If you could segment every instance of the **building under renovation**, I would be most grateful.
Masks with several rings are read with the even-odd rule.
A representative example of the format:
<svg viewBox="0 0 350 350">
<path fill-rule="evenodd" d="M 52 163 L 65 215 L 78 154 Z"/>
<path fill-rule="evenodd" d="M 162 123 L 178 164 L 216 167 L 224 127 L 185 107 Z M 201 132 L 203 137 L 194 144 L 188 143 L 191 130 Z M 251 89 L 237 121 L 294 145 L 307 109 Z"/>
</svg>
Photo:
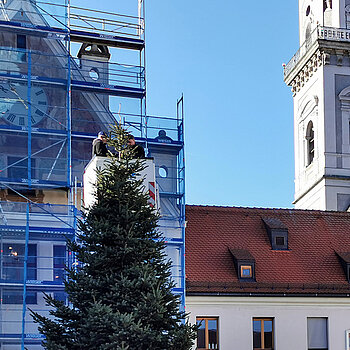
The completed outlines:
<svg viewBox="0 0 350 350">
<path fill-rule="evenodd" d="M 157 197 L 161 214 L 160 227 L 167 243 L 167 252 L 173 263 L 172 274 L 177 286 L 173 292 L 180 295 L 184 307 L 184 175 L 183 100 L 178 100 L 176 117 L 150 117 L 146 112 L 144 0 L 124 1 L 131 13 L 111 13 L 74 6 L 74 0 L 0 0 L 0 200 L 1 261 L 0 276 L 1 310 L 0 315 L 0 349 L 40 349 L 41 336 L 29 313 L 28 308 L 47 316 L 49 311 L 43 300 L 43 293 L 53 294 L 56 299 L 66 300 L 63 283 L 65 265 L 75 264 L 73 258 L 66 249 L 66 238 L 75 238 L 82 200 L 84 170 L 91 158 L 91 143 L 99 131 L 107 131 L 109 125 L 119 122 L 126 126 L 140 144 L 144 146 L 147 156 L 154 158 Z"/>
</svg>

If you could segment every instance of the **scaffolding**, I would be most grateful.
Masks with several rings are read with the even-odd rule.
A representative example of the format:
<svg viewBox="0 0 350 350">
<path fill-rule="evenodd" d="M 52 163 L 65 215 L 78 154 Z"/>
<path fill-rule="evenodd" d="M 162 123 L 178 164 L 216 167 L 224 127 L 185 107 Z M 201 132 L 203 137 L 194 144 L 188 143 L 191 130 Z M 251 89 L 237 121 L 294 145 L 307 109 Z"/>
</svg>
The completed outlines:
<svg viewBox="0 0 350 350">
<path fill-rule="evenodd" d="M 180 296 L 182 310 L 185 303 L 184 239 L 185 231 L 185 190 L 183 98 L 177 102 L 177 115 L 173 117 L 148 116 L 146 112 L 144 0 L 138 0 L 131 16 L 77 7 L 70 1 L 0 0 L 0 148 L 0 202 L 1 262 L 0 281 L 1 301 L 0 324 L 0 349 L 40 349 L 41 337 L 31 319 L 28 308 L 48 315 L 42 293 L 49 293 L 66 302 L 63 283 L 65 263 L 69 266 L 74 262 L 66 248 L 66 238 L 74 238 L 81 204 L 82 180 L 84 169 L 91 158 L 91 143 L 99 131 L 105 131 L 117 121 L 125 125 L 150 156 L 154 158 L 161 216 L 159 224 L 167 245 L 166 251 L 172 262 L 172 276 L 176 284 L 173 292 Z M 126 57 L 126 62 L 121 62 L 119 57 Z"/>
</svg>

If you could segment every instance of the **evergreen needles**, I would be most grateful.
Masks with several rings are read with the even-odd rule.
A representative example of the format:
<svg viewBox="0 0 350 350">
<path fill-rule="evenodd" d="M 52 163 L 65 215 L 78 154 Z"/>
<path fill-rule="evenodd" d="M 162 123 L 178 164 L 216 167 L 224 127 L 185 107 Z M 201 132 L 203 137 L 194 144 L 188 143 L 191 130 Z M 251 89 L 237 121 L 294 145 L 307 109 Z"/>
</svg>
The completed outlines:
<svg viewBox="0 0 350 350">
<path fill-rule="evenodd" d="M 144 162 L 133 158 L 132 151 L 127 147 L 128 134 L 121 126 L 115 125 L 111 130 L 108 144 L 116 150 L 117 154 L 110 158 L 110 166 L 99 174 L 96 189 L 96 203 L 88 210 L 84 219 L 80 223 L 80 231 L 77 242 L 68 241 L 68 248 L 75 253 L 79 262 L 78 266 L 67 270 L 68 278 L 65 285 L 70 307 L 48 295 L 44 296 L 47 304 L 52 307 L 51 318 L 32 312 L 33 319 L 39 324 L 39 331 L 47 337 L 43 342 L 44 348 L 52 350 L 112 349 L 117 350 L 189 350 L 195 337 L 196 327 L 180 321 L 186 316 L 179 311 L 179 299 L 170 292 L 174 286 L 170 278 L 170 263 L 165 260 L 164 249 L 165 245 L 157 228 L 158 213 L 148 204 L 148 195 L 143 193 L 143 181 L 135 177 L 144 167 Z"/>
</svg>

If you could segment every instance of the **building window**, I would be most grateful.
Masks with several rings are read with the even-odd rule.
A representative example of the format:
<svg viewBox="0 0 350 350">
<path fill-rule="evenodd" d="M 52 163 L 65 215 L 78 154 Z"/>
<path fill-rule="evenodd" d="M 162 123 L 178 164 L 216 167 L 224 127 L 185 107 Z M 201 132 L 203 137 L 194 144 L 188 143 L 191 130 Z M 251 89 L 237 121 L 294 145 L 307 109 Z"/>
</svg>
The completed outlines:
<svg viewBox="0 0 350 350">
<path fill-rule="evenodd" d="M 346 24 L 346 28 L 349 29 L 350 29 L 350 5 L 347 5 L 345 8 Z"/>
<path fill-rule="evenodd" d="M 15 304 L 22 304 L 23 302 L 23 291 L 21 290 L 3 290 L 2 293 L 2 304 L 10 304 L 14 305 Z M 31 291 L 27 291 L 26 294 L 26 304 L 37 304 L 37 292 Z"/>
<path fill-rule="evenodd" d="M 309 47 L 311 43 L 311 23 L 308 23 L 307 28 L 306 26 L 305 37 L 305 43 L 306 47 Z"/>
<path fill-rule="evenodd" d="M 196 322 L 199 328 L 197 334 L 197 350 L 213 349 L 217 350 L 219 349 L 218 340 L 218 317 L 197 317 Z"/>
<path fill-rule="evenodd" d="M 310 5 L 309 5 L 306 10 L 306 16 L 309 16 L 311 10 Z"/>
<path fill-rule="evenodd" d="M 64 292 L 54 292 L 53 294 L 53 298 L 56 300 L 61 301 L 65 304 L 67 304 L 67 294 Z"/>
<path fill-rule="evenodd" d="M 276 236 L 275 239 L 275 245 L 278 246 L 284 246 L 285 244 L 285 238 L 281 236 Z"/>
<path fill-rule="evenodd" d="M 26 49 L 27 45 L 26 47 L 26 37 L 25 35 L 17 34 L 17 48 L 24 49 Z"/>
<path fill-rule="evenodd" d="M 7 280 L 19 281 L 23 281 L 24 277 L 25 245 L 16 243 L 3 243 L 2 264 L 2 279 Z M 27 280 L 37 280 L 37 254 L 36 245 L 32 244 L 28 244 L 27 274 Z"/>
<path fill-rule="evenodd" d="M 262 218 L 270 240 L 272 249 L 275 250 L 288 250 L 288 229 L 279 218 L 271 218 L 265 217 L 267 218 Z"/>
<path fill-rule="evenodd" d="M 248 250 L 228 248 L 233 258 L 233 260 L 237 275 L 239 281 L 250 282 L 255 282 L 255 260 Z"/>
<path fill-rule="evenodd" d="M 313 123 L 310 121 L 307 127 L 306 137 L 307 143 L 307 166 L 311 164 L 313 162 L 314 158 L 315 145 L 314 144 L 314 132 Z"/>
<path fill-rule="evenodd" d="M 25 35 L 17 34 L 17 48 L 22 50 L 18 50 L 23 52 L 18 52 L 18 57 L 19 61 L 24 62 L 26 61 L 26 53 L 22 51 L 27 49 L 26 38 L 26 36 Z"/>
<path fill-rule="evenodd" d="M 328 349 L 328 336 L 327 318 L 317 317 L 313 317 L 311 318 L 307 318 L 307 326 L 308 346 L 308 350 L 323 350 Z"/>
<path fill-rule="evenodd" d="M 250 265 L 241 265 L 240 268 L 240 277 L 243 278 L 252 278 L 252 266 Z"/>
<path fill-rule="evenodd" d="M 324 2 L 324 11 L 328 9 L 332 9 L 332 0 L 326 0 L 322 1 Z"/>
<path fill-rule="evenodd" d="M 256 350 L 264 349 L 273 350 L 273 340 L 274 336 L 273 331 L 273 318 L 253 318 L 253 349 Z"/>
<path fill-rule="evenodd" d="M 346 330 L 346 350 L 350 350 L 350 330 Z"/>
<path fill-rule="evenodd" d="M 64 279 L 66 252 L 66 247 L 63 245 L 57 245 L 53 246 L 53 258 L 54 256 L 53 263 L 53 280 L 56 281 L 62 282 Z"/>
</svg>

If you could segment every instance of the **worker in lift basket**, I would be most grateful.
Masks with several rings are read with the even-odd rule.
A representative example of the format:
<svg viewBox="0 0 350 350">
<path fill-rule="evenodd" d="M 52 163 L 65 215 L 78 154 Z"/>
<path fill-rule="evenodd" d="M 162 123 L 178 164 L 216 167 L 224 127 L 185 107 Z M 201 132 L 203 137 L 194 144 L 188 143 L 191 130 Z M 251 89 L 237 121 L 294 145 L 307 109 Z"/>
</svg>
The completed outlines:
<svg viewBox="0 0 350 350">
<path fill-rule="evenodd" d="M 145 152 L 142 146 L 136 143 L 134 136 L 131 134 L 129 134 L 128 139 L 128 146 L 133 150 L 134 154 L 133 154 L 135 158 L 140 159 L 146 158 L 145 157 Z"/>
<path fill-rule="evenodd" d="M 106 144 L 107 144 L 107 136 L 105 132 L 100 131 L 98 134 L 97 138 L 93 140 L 92 147 L 92 158 L 94 155 L 98 156 L 107 157 L 108 151 Z"/>
</svg>

